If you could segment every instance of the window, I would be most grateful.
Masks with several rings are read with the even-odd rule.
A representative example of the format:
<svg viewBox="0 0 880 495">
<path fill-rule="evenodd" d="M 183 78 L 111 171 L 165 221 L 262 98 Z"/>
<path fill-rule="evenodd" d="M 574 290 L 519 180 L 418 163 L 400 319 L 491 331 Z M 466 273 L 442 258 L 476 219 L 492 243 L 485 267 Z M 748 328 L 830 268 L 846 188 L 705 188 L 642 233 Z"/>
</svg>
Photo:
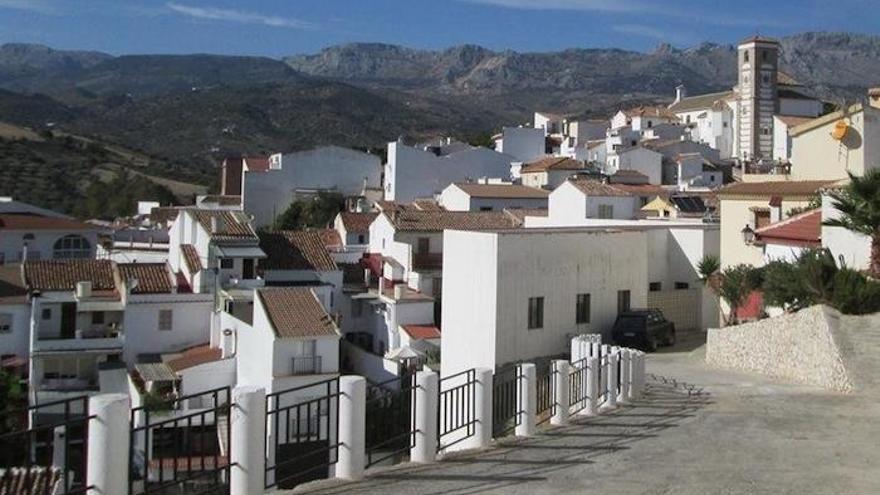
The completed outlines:
<svg viewBox="0 0 880 495">
<path fill-rule="evenodd" d="M 92 312 L 92 323 L 93 325 L 97 325 L 104 324 L 105 320 L 105 313 L 101 311 L 94 311 L 96 312 Z"/>
<path fill-rule="evenodd" d="M 762 61 L 765 61 L 765 63 L 768 59 L 768 51 L 766 50 L 762 50 L 761 53 L 762 57 Z"/>
<path fill-rule="evenodd" d="M 49 308 L 46 308 L 42 309 L 42 319 L 45 320 L 50 320 L 52 317 L 52 310 Z"/>
<path fill-rule="evenodd" d="M 12 329 L 12 314 L 0 313 L 0 334 L 11 333 Z"/>
<path fill-rule="evenodd" d="M 589 323 L 591 315 L 590 298 L 590 294 L 586 293 L 577 294 L 576 299 L 576 324 Z"/>
<path fill-rule="evenodd" d="M 159 311 L 159 315 L 158 328 L 161 331 L 168 331 L 172 330 L 173 322 L 173 310 L 164 309 Z"/>
<path fill-rule="evenodd" d="M 255 260 L 250 258 L 243 259 L 242 272 L 242 279 L 255 279 Z"/>
<path fill-rule="evenodd" d="M 744 62 L 749 62 L 750 58 L 749 56 L 749 52 L 747 51 L 745 52 L 744 53 Z"/>
<path fill-rule="evenodd" d="M 598 218 L 603 219 L 609 219 L 613 218 L 613 205 L 601 204 L 598 207 Z"/>
<path fill-rule="evenodd" d="M 494 209 L 490 206 L 482 206 L 478 209 L 481 211 L 491 211 Z"/>
<path fill-rule="evenodd" d="M 657 291 L 661 291 L 662 289 L 662 283 L 660 282 L 650 282 L 649 285 L 649 291 L 655 292 Z"/>
<path fill-rule="evenodd" d="M 528 329 L 538 329 L 543 327 L 544 297 L 534 297 L 528 299 Z"/>
<path fill-rule="evenodd" d="M 678 290 L 682 290 L 689 289 L 689 283 L 685 282 L 675 282 L 675 289 Z"/>
<path fill-rule="evenodd" d="M 755 229 L 761 228 L 770 224 L 770 210 L 758 210 L 754 212 L 754 221 Z"/>
<path fill-rule="evenodd" d="M 365 242 L 365 235 L 361 234 L 359 234 L 358 237 L 358 244 L 364 244 Z"/>
<path fill-rule="evenodd" d="M 769 127 L 762 127 L 761 131 L 762 135 L 767 136 L 771 135 L 771 131 Z"/>
<path fill-rule="evenodd" d="M 630 290 L 618 290 L 618 313 L 627 312 L 630 308 Z"/>
<path fill-rule="evenodd" d="M 234 266 L 234 260 L 231 258 L 220 258 L 220 268 L 223 269 L 232 269 Z"/>
<path fill-rule="evenodd" d="M 429 253 L 430 239 L 425 237 L 420 237 L 417 241 L 417 254 L 425 254 Z"/>
<path fill-rule="evenodd" d="M 91 246 L 87 239 L 79 235 L 67 235 L 56 241 L 53 247 L 53 257 L 56 259 L 87 258 L 91 258 Z"/>
<path fill-rule="evenodd" d="M 768 74 L 763 74 L 762 77 L 762 82 L 766 84 L 769 83 L 770 83 L 770 75 Z"/>
<path fill-rule="evenodd" d="M 652 128 L 653 121 L 649 120 L 647 122 L 647 128 Z"/>
</svg>

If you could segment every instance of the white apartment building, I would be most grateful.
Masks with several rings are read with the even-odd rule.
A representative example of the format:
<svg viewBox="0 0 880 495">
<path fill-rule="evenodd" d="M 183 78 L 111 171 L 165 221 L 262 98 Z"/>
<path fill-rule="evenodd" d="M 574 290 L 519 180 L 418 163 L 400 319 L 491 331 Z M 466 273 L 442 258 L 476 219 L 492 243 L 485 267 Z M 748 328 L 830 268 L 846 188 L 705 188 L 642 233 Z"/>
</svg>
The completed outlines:
<svg viewBox="0 0 880 495">
<path fill-rule="evenodd" d="M 543 128 L 521 127 L 503 127 L 500 136 L 497 136 L 495 142 L 495 150 L 510 156 L 516 161 L 526 163 L 539 159 L 545 155 L 545 131 Z"/>
<path fill-rule="evenodd" d="M 512 208 L 529 209 L 546 208 L 549 191 L 542 189 L 523 185 L 506 183 L 468 183 L 458 182 L 450 185 L 444 189 L 439 198 L 439 204 L 449 211 L 499 211 Z"/>
<path fill-rule="evenodd" d="M 668 107 L 679 119 L 682 125 L 689 129 L 689 138 L 696 142 L 703 143 L 717 150 L 721 158 L 726 159 L 732 157 L 734 153 L 733 149 L 735 136 L 734 125 L 736 110 L 736 96 L 733 90 L 687 97 L 684 86 L 678 86 L 676 90 L 676 100 Z"/>
<path fill-rule="evenodd" d="M 511 175 L 511 166 L 518 160 L 512 156 L 486 148 L 478 147 L 457 148 L 450 153 L 446 153 L 442 147 L 434 147 L 427 150 L 409 146 L 397 141 L 388 144 L 388 154 L 384 177 L 384 196 L 386 200 L 402 203 L 407 203 L 420 198 L 433 198 L 449 185 L 454 182 L 474 180 L 481 178 L 496 178 L 507 180 Z"/>
<path fill-rule="evenodd" d="M 549 213 L 545 221 L 555 224 L 566 225 L 579 225 L 588 219 L 608 219 L 631 220 L 639 217 L 640 208 L 656 197 L 668 195 L 668 192 L 659 186 L 626 184 L 608 184 L 600 180 L 583 178 L 579 178 L 566 181 L 549 194 Z"/>
<path fill-rule="evenodd" d="M 663 155 L 656 151 L 640 146 L 635 147 L 629 147 L 619 148 L 612 151 L 607 155 L 605 170 L 606 175 L 613 175 L 620 170 L 631 170 L 636 171 L 644 175 L 648 178 L 648 183 L 659 186 L 662 182 L 662 163 Z"/>
<path fill-rule="evenodd" d="M 540 160 L 526 164 L 522 167 L 520 172 L 522 184 L 529 187 L 538 188 L 554 189 L 566 180 L 571 176 L 581 173 L 586 173 L 590 171 L 584 163 L 567 157 L 547 157 Z"/>
<path fill-rule="evenodd" d="M 311 197 L 321 191 L 340 193 L 347 197 L 372 197 L 380 200 L 382 165 L 379 156 L 337 146 L 324 146 L 311 150 L 271 155 L 268 161 L 268 168 L 264 170 L 244 169 L 242 173 L 242 204 L 245 212 L 254 217 L 254 227 L 270 226 L 278 216 L 283 213 L 294 200 Z"/>
<path fill-rule="evenodd" d="M 611 118 L 611 129 L 619 129 L 625 127 L 629 127 L 634 131 L 640 133 L 660 124 L 670 124 L 678 122 L 677 116 L 664 107 L 658 106 L 640 106 L 633 108 L 619 111 Z"/>
<path fill-rule="evenodd" d="M 21 263 L 24 259 L 35 260 L 68 259 L 87 259 L 95 257 L 99 231 L 97 227 L 67 218 L 29 213 L 18 212 L 14 213 L 0 213 L 0 265 L 8 263 Z"/>
</svg>

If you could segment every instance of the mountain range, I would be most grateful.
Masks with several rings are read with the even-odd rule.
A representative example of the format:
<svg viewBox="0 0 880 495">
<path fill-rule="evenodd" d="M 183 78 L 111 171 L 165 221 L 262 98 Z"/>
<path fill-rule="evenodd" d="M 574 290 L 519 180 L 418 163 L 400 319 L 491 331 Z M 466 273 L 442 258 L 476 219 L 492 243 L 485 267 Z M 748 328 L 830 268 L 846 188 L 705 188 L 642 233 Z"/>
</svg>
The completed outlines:
<svg viewBox="0 0 880 495">
<path fill-rule="evenodd" d="M 671 101 L 676 86 L 684 83 L 690 95 L 730 88 L 736 82 L 735 46 L 706 43 L 682 50 L 665 44 L 648 53 L 609 49 L 575 48 L 557 52 L 531 53 L 492 50 L 471 44 L 433 51 L 370 42 L 329 47 L 315 54 L 295 55 L 283 58 L 211 55 L 113 55 L 97 52 L 58 50 L 39 45 L 15 43 L 0 46 L 0 121 L 41 129 L 49 123 L 63 131 L 127 147 L 163 163 L 162 172 L 205 184 L 216 174 L 215 167 L 225 154 L 296 150 L 329 143 L 366 148 L 380 147 L 399 136 L 424 137 L 446 134 L 472 140 L 505 126 L 529 121 L 535 109 L 595 117 L 606 116 L 620 106 Z M 843 33 L 805 33 L 781 38 L 781 68 L 806 86 L 804 90 L 836 103 L 860 98 L 868 87 L 880 85 L 880 36 Z"/>
</svg>

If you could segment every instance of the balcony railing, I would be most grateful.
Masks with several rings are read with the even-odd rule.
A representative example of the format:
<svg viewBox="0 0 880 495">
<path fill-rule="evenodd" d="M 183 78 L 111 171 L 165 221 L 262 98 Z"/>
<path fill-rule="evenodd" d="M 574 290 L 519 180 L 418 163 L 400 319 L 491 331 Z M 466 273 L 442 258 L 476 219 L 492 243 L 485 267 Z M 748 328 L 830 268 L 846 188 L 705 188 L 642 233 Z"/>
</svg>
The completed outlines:
<svg viewBox="0 0 880 495">
<path fill-rule="evenodd" d="M 413 270 L 442 269 L 443 261 L 443 257 L 442 253 L 417 253 L 413 255 Z"/>
<path fill-rule="evenodd" d="M 789 163 L 775 162 L 762 162 L 758 163 L 747 163 L 743 165 L 744 173 L 758 175 L 786 175 L 790 174 L 791 166 Z"/>
<path fill-rule="evenodd" d="M 322 372 L 321 361 L 321 356 L 311 356 L 309 357 L 296 357 L 292 358 L 292 375 L 306 375 L 319 374 Z"/>
<path fill-rule="evenodd" d="M 58 351 L 81 350 L 111 350 L 122 349 L 124 342 L 124 334 L 118 329 L 106 329 L 102 330 L 77 330 L 72 337 L 55 336 L 47 336 L 39 335 L 36 341 L 34 351 Z"/>
</svg>

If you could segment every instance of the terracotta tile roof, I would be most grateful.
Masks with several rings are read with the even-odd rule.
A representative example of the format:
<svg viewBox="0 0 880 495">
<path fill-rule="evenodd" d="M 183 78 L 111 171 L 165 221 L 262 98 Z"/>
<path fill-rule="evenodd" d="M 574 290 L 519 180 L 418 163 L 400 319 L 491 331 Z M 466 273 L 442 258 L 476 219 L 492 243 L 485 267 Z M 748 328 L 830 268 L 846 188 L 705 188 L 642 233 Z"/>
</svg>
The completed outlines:
<svg viewBox="0 0 880 495">
<path fill-rule="evenodd" d="M 195 366 L 211 362 L 220 360 L 222 355 L 221 349 L 217 348 L 213 348 L 208 344 L 204 344 L 187 349 L 178 355 L 165 361 L 169 368 L 176 373 Z"/>
<path fill-rule="evenodd" d="M 54 467 L 33 466 L 29 467 L 18 467 L 0 468 L 0 494 L 7 495 L 31 495 L 59 493 L 64 490 L 61 469 Z"/>
<path fill-rule="evenodd" d="M 194 274 L 203 269 L 200 257 L 194 245 L 190 244 L 182 244 L 180 247 L 184 260 L 190 273 Z"/>
<path fill-rule="evenodd" d="M 273 232 L 260 232 L 260 247 L 268 255 L 260 264 L 261 268 L 271 270 L 293 270 L 332 271 L 338 269 L 336 264 L 327 251 L 322 234 L 318 231 L 275 231 Z"/>
<path fill-rule="evenodd" d="M 516 227 L 515 220 L 502 211 L 479 212 L 459 211 L 423 211 L 405 210 L 392 213 L 384 213 L 396 229 L 400 231 L 410 231 L 439 232 L 446 229 L 473 230 L 490 230 Z"/>
<path fill-rule="evenodd" d="M 623 109 L 624 114 L 629 117 L 661 117 L 674 120 L 677 119 L 676 115 L 667 108 L 660 106 L 640 106 L 624 110 Z"/>
<path fill-rule="evenodd" d="M 771 43 L 775 44 L 779 44 L 778 40 L 771 38 L 758 35 L 753 35 L 755 36 L 748 37 L 742 40 L 739 44 L 743 44 L 755 42 Z"/>
<path fill-rule="evenodd" d="M 379 214 L 376 212 L 365 212 L 361 213 L 357 212 L 340 212 L 341 220 L 347 232 L 352 233 L 368 233 L 370 225 Z"/>
<path fill-rule="evenodd" d="M 340 248 L 343 244 L 339 232 L 331 228 L 325 229 L 319 229 L 315 230 L 320 234 L 322 241 L 326 249 L 336 248 Z"/>
<path fill-rule="evenodd" d="M 717 195 L 721 198 L 726 198 L 740 196 L 780 196 L 784 197 L 797 196 L 805 197 L 814 196 L 820 188 L 831 184 L 835 181 L 771 181 L 767 182 L 740 182 L 727 185 L 717 191 Z"/>
<path fill-rule="evenodd" d="M 123 281 L 134 279 L 138 279 L 137 286 L 130 290 L 132 294 L 158 294 L 163 293 L 165 294 L 173 292 L 173 285 L 171 281 L 169 269 L 165 263 L 120 263 L 117 266 Z"/>
<path fill-rule="evenodd" d="M 760 228 L 755 231 L 757 241 L 761 241 L 766 243 L 813 247 L 821 246 L 822 213 L 820 207 L 793 216 L 787 219 Z"/>
<path fill-rule="evenodd" d="M 550 170 L 581 170 L 585 168 L 583 162 L 566 157 L 546 157 L 544 158 L 524 165 L 521 169 L 521 173 L 525 173 L 542 172 Z"/>
<path fill-rule="evenodd" d="M 676 113 L 690 112 L 713 107 L 718 101 L 722 101 L 732 96 L 734 92 L 732 91 L 721 92 L 698 95 L 683 98 L 679 101 L 670 105 L 669 110 Z"/>
<path fill-rule="evenodd" d="M 648 184 L 614 184 L 613 187 L 617 188 L 631 195 L 638 196 L 669 196 L 670 192 L 661 186 Z"/>
<path fill-rule="evenodd" d="M 286 287 L 282 288 L 264 288 L 256 291 L 264 308 L 275 335 L 280 338 L 314 337 L 338 335 L 337 327 L 325 310 L 311 289 L 300 287 Z"/>
<path fill-rule="evenodd" d="M 596 180 L 584 179 L 577 179 L 567 181 L 588 196 L 631 196 L 631 194 L 623 190 L 617 185 L 611 185 Z"/>
<path fill-rule="evenodd" d="M 65 260 L 28 261 L 24 264 L 25 280 L 28 286 L 32 289 L 47 291 L 61 291 L 74 290 L 78 282 L 91 281 L 93 291 L 112 291 L 116 289 L 113 270 L 113 262 L 108 260 L 72 259 Z"/>
<path fill-rule="evenodd" d="M 26 302 L 27 290 L 23 278 L 20 264 L 9 264 L 0 266 L 0 304 L 22 304 Z"/>
<path fill-rule="evenodd" d="M 247 156 L 242 158 L 244 163 L 247 167 L 249 171 L 260 172 L 264 172 L 269 170 L 269 157 L 265 156 Z"/>
<path fill-rule="evenodd" d="M 411 338 L 416 340 L 433 339 L 441 338 L 441 332 L 436 326 L 430 325 L 400 325 L 403 329 Z"/>
<path fill-rule="evenodd" d="M 190 208 L 188 210 L 205 230 L 209 233 L 212 239 L 221 241 L 226 240 L 245 240 L 252 239 L 256 241 L 257 237 L 253 229 L 250 225 L 249 220 L 243 212 L 223 210 L 198 209 Z M 211 229 L 211 224 L 212 218 L 218 219 L 218 232 L 214 233 Z"/>
<path fill-rule="evenodd" d="M 22 214 L 4 213 L 0 215 L 0 231 L 7 230 L 56 230 L 69 231 L 96 230 L 96 228 L 85 223 L 70 219 L 55 217 L 48 217 L 30 214 Z"/>
<path fill-rule="evenodd" d="M 517 226 L 523 226 L 526 216 L 543 217 L 547 217 L 550 211 L 546 208 L 507 208 L 502 211 L 512 218 Z"/>
<path fill-rule="evenodd" d="M 177 207 L 158 207 L 156 208 L 152 208 L 150 212 L 150 221 L 157 224 L 162 223 L 171 222 L 175 220 L 181 208 Z"/>
<path fill-rule="evenodd" d="M 483 198 L 522 199 L 546 199 L 549 195 L 549 191 L 542 189 L 516 184 L 488 184 L 466 183 L 455 183 L 454 185 L 472 197 Z"/>
<path fill-rule="evenodd" d="M 430 199 L 417 199 L 412 202 L 412 208 L 422 211 L 441 211 L 446 209 L 438 204 L 436 200 Z"/>
<path fill-rule="evenodd" d="M 214 203 L 223 206 L 232 206 L 241 205 L 241 196 L 237 195 L 206 195 L 200 198 L 201 202 L 206 203 Z"/>
</svg>

